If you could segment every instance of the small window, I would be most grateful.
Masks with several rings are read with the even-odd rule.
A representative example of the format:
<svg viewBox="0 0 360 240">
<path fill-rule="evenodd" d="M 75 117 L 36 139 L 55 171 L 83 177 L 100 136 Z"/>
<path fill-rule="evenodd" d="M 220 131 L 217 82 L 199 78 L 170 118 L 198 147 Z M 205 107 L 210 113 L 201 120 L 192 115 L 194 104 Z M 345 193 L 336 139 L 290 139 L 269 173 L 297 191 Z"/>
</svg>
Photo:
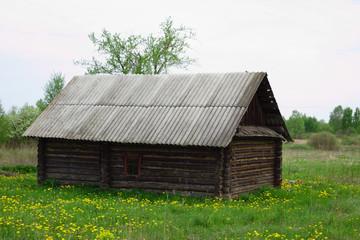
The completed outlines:
<svg viewBox="0 0 360 240">
<path fill-rule="evenodd" d="M 125 176 L 140 176 L 141 160 L 141 154 L 139 154 L 129 153 L 125 155 Z"/>
</svg>

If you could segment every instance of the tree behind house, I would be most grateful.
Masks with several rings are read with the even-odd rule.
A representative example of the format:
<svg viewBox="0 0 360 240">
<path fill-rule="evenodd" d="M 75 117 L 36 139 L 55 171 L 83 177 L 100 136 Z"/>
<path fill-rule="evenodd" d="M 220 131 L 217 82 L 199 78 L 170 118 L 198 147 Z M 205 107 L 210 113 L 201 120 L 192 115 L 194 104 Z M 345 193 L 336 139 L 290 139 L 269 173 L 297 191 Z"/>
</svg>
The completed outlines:
<svg viewBox="0 0 360 240">
<path fill-rule="evenodd" d="M 59 93 L 63 88 L 65 85 L 65 76 L 60 72 L 56 73 L 52 73 L 50 79 L 43 89 L 44 91 L 44 99 L 41 99 L 36 102 L 36 106 L 40 109 L 41 112 L 45 110 L 45 109 L 53 100 Z"/>
<path fill-rule="evenodd" d="M 75 64 L 83 66 L 87 68 L 86 74 L 92 74 L 105 73 L 112 74 L 116 73 L 131 74 L 153 74 L 168 73 L 170 68 L 181 68 L 185 69 L 197 60 L 186 56 L 186 52 L 190 47 L 189 40 L 194 38 L 195 34 L 191 29 L 184 26 L 175 27 L 170 17 L 166 21 L 160 24 L 161 29 L 161 33 L 158 37 L 152 34 L 146 37 L 139 35 L 131 35 L 126 38 L 117 33 L 112 34 L 104 28 L 100 37 L 96 37 L 94 33 L 89 34 L 89 38 L 96 48 L 97 52 L 105 59 L 102 61 L 94 57 L 90 60 L 84 60 L 74 61 Z"/>
</svg>

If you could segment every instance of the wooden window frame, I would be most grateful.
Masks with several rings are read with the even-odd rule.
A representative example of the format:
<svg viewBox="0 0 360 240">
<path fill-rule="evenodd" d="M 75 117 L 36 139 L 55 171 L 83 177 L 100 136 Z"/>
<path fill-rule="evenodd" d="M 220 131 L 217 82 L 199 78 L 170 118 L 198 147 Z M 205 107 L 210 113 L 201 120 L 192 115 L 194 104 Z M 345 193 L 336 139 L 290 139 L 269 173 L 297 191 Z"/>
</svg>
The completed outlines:
<svg viewBox="0 0 360 240">
<path fill-rule="evenodd" d="M 142 155 L 140 152 L 139 155 L 137 159 L 138 161 L 138 170 L 136 175 L 128 175 L 127 171 L 128 169 L 127 170 L 128 160 L 128 155 L 126 152 L 125 156 L 124 169 L 124 173 L 125 177 L 128 176 L 135 176 L 140 177 L 141 175 L 141 169 Z"/>
</svg>

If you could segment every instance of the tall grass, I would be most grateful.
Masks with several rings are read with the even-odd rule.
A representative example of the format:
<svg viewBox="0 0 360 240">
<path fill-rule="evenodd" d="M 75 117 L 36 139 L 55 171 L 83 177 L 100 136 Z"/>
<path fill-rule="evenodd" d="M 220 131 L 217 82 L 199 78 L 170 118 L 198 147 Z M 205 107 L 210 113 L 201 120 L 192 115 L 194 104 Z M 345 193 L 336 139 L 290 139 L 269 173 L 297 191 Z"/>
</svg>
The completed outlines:
<svg viewBox="0 0 360 240">
<path fill-rule="evenodd" d="M 345 151 L 329 152 L 307 149 L 292 149 L 284 146 L 283 177 L 282 190 L 266 187 L 234 200 L 195 198 L 173 195 L 146 193 L 140 190 L 129 191 L 101 190 L 96 187 L 72 186 L 57 186 L 50 182 L 39 188 L 36 183 L 36 178 L 34 173 L 15 177 L 0 176 L 0 239 L 173 239 L 360 239 L 360 233 L 360 168 L 360 151 L 355 150 L 350 152 Z"/>
<path fill-rule="evenodd" d="M 29 142 L 30 143 L 13 146 L 0 145 L 0 165 L 16 165 L 20 164 L 27 165 L 36 165 L 37 163 L 37 144 L 34 140 Z"/>
</svg>

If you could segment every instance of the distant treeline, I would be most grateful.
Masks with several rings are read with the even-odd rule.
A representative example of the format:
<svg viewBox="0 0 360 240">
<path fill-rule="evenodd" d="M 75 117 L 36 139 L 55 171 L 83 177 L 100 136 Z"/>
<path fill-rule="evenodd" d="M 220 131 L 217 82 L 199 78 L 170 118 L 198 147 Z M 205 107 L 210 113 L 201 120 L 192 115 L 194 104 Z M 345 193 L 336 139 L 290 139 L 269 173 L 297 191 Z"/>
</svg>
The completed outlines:
<svg viewBox="0 0 360 240">
<path fill-rule="evenodd" d="M 52 73 L 48 82 L 43 88 L 44 92 L 44 98 L 40 99 L 36 102 L 36 106 L 30 106 L 27 104 L 20 108 L 13 106 L 6 114 L 0 100 L 0 144 L 4 144 L 12 146 L 21 144 L 26 143 L 31 140 L 22 137 L 22 135 L 26 130 L 45 109 L 62 89 L 65 84 L 65 76 L 60 72 L 58 73 Z"/>
<path fill-rule="evenodd" d="M 360 134 L 360 111 L 358 107 L 354 110 L 348 107 L 344 108 L 339 104 L 330 114 L 329 124 L 322 120 L 318 121 L 315 117 L 310 117 L 305 114 L 299 112 L 295 110 L 293 111 L 291 116 L 287 120 L 284 118 L 288 129 L 290 133 L 293 138 L 302 138 L 308 136 L 312 133 L 324 132 L 328 132 L 333 133 L 339 135 L 345 135 Z"/>
</svg>

